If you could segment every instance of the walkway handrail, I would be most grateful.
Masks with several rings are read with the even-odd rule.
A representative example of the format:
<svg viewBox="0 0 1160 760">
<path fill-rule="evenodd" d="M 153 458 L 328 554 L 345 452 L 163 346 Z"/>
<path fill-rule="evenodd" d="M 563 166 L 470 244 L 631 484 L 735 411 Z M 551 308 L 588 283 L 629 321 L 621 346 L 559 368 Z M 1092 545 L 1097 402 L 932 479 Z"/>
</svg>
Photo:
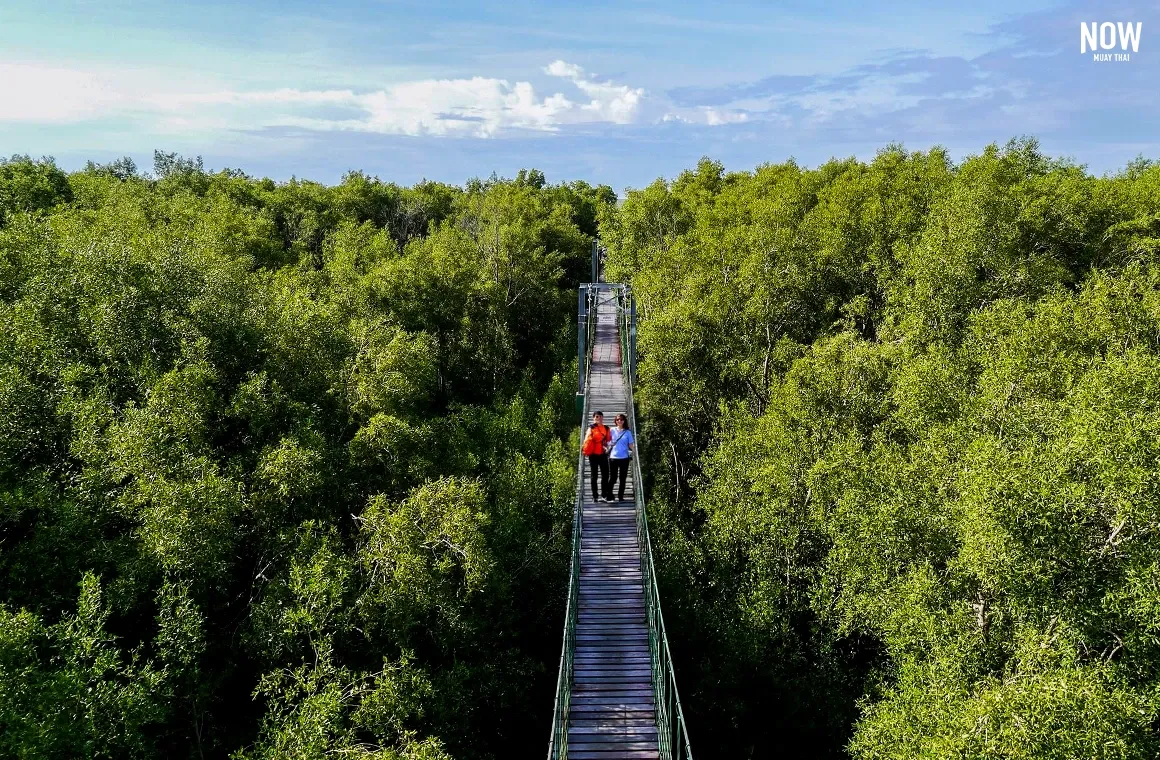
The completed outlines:
<svg viewBox="0 0 1160 760">
<path fill-rule="evenodd" d="M 659 755 L 662 760 L 692 760 L 691 747 L 680 701 L 662 613 L 648 528 L 642 475 L 640 467 L 641 437 L 636 424 L 635 410 L 634 381 L 630 367 L 635 363 L 627 360 L 632 349 L 629 341 L 628 306 L 626 302 L 630 295 L 625 287 L 616 293 L 620 302 L 618 326 L 622 361 L 621 366 L 627 391 L 629 425 L 635 440 L 635 450 L 632 462 L 638 541 L 640 548 L 649 634 L 650 656 L 658 733 Z"/>
<path fill-rule="evenodd" d="M 582 509 L 584 461 L 583 448 L 584 427 L 588 418 L 590 392 L 585 392 L 580 421 L 580 453 L 578 457 L 576 488 L 573 513 L 570 571 L 564 632 L 548 755 L 549 760 L 563 760 L 567 758 L 568 717 L 570 711 L 571 689 L 573 678 L 576 628 L 579 605 L 579 590 L 580 554 L 582 538 Z M 586 355 L 578 359 L 578 373 L 584 373 L 586 390 L 591 373 L 591 355 L 595 344 L 596 322 L 596 299 L 590 291 L 587 307 L 588 316 L 586 330 Z"/>
</svg>

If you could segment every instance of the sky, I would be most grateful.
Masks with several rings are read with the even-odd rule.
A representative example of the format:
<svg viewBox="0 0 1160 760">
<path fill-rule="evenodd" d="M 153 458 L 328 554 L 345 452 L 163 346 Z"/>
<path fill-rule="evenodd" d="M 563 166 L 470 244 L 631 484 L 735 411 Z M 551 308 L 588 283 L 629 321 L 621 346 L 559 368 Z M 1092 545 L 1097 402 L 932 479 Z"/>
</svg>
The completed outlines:
<svg viewBox="0 0 1160 760">
<path fill-rule="evenodd" d="M 1034 135 L 1047 153 L 1084 163 L 1093 174 L 1116 171 L 1137 156 L 1160 158 L 1160 3 L 977 0 L 961 3 L 784 0 L 780 2 L 480 1 L 470 3 L 398 0 L 249 0 L 245 3 L 154 0 L 5 0 L 0 6 L 0 154 L 52 155 L 67 170 L 128 155 L 148 170 L 154 148 L 204 158 L 207 168 L 234 168 L 281 181 L 296 176 L 333 184 L 352 168 L 407 185 L 423 179 L 453 182 L 538 167 L 553 182 L 581 179 L 622 190 L 675 176 L 707 155 L 735 171 L 788 159 L 813 167 L 833 157 L 869 159 L 891 142 L 919 151 L 940 144 L 959 159 L 1016 136 Z M 1116 33 L 1105 37 L 1126 60 L 1095 60 L 1092 51 L 1081 52 L 1081 23 L 1141 24 L 1136 51 Z"/>
</svg>

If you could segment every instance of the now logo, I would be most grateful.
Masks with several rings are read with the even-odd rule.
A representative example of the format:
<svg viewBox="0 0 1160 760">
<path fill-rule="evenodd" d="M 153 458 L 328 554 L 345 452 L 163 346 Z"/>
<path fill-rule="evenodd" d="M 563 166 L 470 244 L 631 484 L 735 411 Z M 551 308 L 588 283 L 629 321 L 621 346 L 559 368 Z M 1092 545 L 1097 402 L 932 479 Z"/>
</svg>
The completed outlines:
<svg viewBox="0 0 1160 760">
<path fill-rule="evenodd" d="M 1080 22 L 1081 54 L 1089 51 L 1116 49 L 1117 43 L 1121 50 L 1127 50 L 1130 43 L 1132 52 L 1137 52 L 1142 28 L 1142 22 L 1129 23 L 1093 22 L 1089 24 Z"/>
</svg>

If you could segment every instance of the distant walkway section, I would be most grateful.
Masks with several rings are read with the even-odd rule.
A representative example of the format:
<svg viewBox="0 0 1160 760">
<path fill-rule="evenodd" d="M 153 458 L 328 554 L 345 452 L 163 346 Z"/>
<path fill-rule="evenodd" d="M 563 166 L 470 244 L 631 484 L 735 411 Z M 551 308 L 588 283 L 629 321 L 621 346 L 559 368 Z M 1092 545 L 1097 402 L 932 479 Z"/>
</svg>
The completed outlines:
<svg viewBox="0 0 1160 760">
<path fill-rule="evenodd" d="M 589 476 L 585 467 L 579 486 L 583 495 L 579 587 L 579 606 L 576 629 L 573 681 L 568 719 L 568 759 L 660 758 L 650 657 L 649 636 L 635 505 L 635 479 L 631 478 L 624 503 L 593 503 Z M 600 409 L 611 422 L 619 412 L 630 416 L 630 401 L 623 378 L 615 296 L 606 290 L 600 297 L 587 393 L 589 413 Z"/>
</svg>

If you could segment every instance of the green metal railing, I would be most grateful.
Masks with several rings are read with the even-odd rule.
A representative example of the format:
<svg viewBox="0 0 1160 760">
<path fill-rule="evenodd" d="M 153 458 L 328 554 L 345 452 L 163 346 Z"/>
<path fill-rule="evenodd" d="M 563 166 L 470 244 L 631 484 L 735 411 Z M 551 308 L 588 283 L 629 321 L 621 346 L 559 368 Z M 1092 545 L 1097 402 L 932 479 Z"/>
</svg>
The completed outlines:
<svg viewBox="0 0 1160 760">
<path fill-rule="evenodd" d="M 551 736 L 548 755 L 550 760 L 560 760 L 568 757 L 567 740 L 571 693 L 573 680 L 576 628 L 579 605 L 579 576 L 581 564 L 583 475 L 585 463 L 581 445 L 578 457 L 576 489 L 573 512 L 571 555 L 568 598 Z M 580 388 L 584 390 L 580 406 L 580 440 L 582 445 L 585 425 L 589 415 L 589 384 L 592 352 L 594 347 L 596 330 L 596 293 L 589 290 L 580 297 L 585 298 L 587 318 L 580 339 L 583 350 L 578 358 L 578 374 L 581 379 Z"/>
<path fill-rule="evenodd" d="M 637 526 L 649 636 L 650 656 L 658 734 L 659 755 L 664 760 L 692 760 L 692 753 L 680 700 L 660 602 L 648 528 L 642 473 L 640 468 L 641 440 L 635 417 L 634 372 L 635 367 L 633 325 L 630 321 L 630 290 L 624 288 L 618 291 L 618 325 L 622 360 L 621 365 L 627 392 L 629 424 L 635 438 L 635 454 L 632 458 L 632 468 Z"/>
</svg>

